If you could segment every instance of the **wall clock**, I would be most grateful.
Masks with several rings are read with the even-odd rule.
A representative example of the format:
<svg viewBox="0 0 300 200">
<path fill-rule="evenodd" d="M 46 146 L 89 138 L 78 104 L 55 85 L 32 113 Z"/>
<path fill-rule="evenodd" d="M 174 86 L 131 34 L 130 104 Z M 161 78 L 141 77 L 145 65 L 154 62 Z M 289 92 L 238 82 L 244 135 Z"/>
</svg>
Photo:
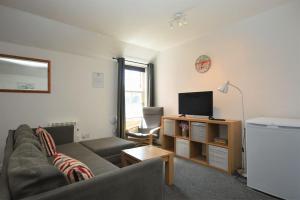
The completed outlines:
<svg viewBox="0 0 300 200">
<path fill-rule="evenodd" d="M 209 56 L 205 55 L 202 55 L 198 57 L 195 63 L 195 67 L 198 72 L 200 73 L 204 73 L 208 71 L 210 69 L 211 65 L 211 60 Z"/>
</svg>

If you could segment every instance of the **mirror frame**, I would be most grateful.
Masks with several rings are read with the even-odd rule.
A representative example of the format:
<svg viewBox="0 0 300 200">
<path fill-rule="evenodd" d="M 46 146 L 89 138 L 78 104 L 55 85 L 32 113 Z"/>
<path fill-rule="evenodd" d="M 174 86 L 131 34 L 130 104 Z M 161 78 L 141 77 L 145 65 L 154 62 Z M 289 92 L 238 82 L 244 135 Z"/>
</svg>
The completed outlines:
<svg viewBox="0 0 300 200">
<path fill-rule="evenodd" d="M 4 92 L 21 93 L 51 93 L 51 61 L 49 60 L 33 58 L 25 57 L 21 56 L 17 56 L 5 54 L 0 54 L 1 57 L 5 57 L 10 58 L 19 59 L 31 61 L 43 62 L 48 64 L 48 68 L 47 72 L 48 76 L 48 89 L 46 90 L 28 90 L 10 89 L 1 89 L 0 87 L 0 92 Z"/>
</svg>

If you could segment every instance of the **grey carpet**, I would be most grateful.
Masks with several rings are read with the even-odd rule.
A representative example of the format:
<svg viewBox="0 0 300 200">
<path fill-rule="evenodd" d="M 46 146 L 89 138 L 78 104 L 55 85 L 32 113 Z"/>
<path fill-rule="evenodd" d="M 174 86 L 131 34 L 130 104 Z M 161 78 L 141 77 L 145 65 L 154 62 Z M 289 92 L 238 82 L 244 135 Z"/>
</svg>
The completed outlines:
<svg viewBox="0 0 300 200">
<path fill-rule="evenodd" d="M 177 158 L 174 159 L 175 164 L 174 185 L 170 187 L 165 185 L 165 190 L 164 195 L 166 200 L 186 200 L 184 199 L 193 200 L 275 200 L 276 198 L 271 197 L 265 194 L 251 189 L 234 176 L 230 176 L 217 170 L 200 165 L 188 160 Z"/>
</svg>

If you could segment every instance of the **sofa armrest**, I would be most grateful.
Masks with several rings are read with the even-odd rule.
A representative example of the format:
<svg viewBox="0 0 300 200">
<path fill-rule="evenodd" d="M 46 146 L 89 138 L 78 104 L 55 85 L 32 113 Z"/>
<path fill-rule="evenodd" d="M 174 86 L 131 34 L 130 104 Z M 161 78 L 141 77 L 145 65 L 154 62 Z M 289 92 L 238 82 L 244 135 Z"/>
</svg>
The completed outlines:
<svg viewBox="0 0 300 200">
<path fill-rule="evenodd" d="M 23 199 L 26 200 L 80 200 L 84 199 L 95 200 L 99 199 L 112 200 L 120 199 L 125 200 L 159 200 L 163 199 L 163 159 L 157 158 L 135 164 L 115 171 L 109 172 L 86 181 L 83 181 L 65 186 L 40 194 Z"/>
<path fill-rule="evenodd" d="M 9 132 L 6 141 L 3 158 L 2 169 L 0 176 L 0 199 L 3 200 L 10 200 L 11 198 L 8 183 L 7 171 L 9 159 L 13 151 L 14 140 L 13 138 L 14 132 L 13 130 L 9 130 Z"/>
<path fill-rule="evenodd" d="M 0 199 L 3 200 L 9 200 L 11 199 L 10 192 L 9 192 L 7 180 L 6 181 L 2 175 L 0 175 Z"/>
</svg>

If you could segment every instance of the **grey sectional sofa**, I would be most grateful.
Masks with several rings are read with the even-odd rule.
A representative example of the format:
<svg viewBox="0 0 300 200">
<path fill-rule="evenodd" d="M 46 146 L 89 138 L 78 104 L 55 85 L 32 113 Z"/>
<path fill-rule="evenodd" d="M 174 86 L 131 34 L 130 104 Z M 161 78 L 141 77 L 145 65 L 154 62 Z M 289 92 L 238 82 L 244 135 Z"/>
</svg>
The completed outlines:
<svg viewBox="0 0 300 200">
<path fill-rule="evenodd" d="M 92 140 L 79 143 L 74 143 L 73 127 L 64 126 L 60 127 L 52 127 L 46 128 L 56 142 L 58 152 L 66 154 L 74 158 L 79 160 L 88 165 L 95 175 L 95 177 L 86 181 L 69 184 L 60 182 L 60 186 L 53 188 L 52 182 L 60 176 L 54 176 L 41 182 L 35 182 L 31 180 L 31 187 L 25 188 L 25 192 L 30 192 L 30 188 L 35 187 L 44 187 L 52 184 L 52 188 L 48 190 L 44 188 L 43 192 L 28 196 L 20 199 L 29 200 L 72 200 L 82 199 L 121 200 L 159 200 L 163 198 L 163 161 L 160 159 L 155 159 L 138 163 L 124 168 L 120 168 L 113 164 L 119 162 L 119 155 L 121 150 L 132 145 L 129 143 L 124 143 L 118 138 L 108 138 L 100 140 Z M 16 156 L 14 152 L 15 139 L 14 135 L 16 131 L 12 130 L 8 135 L 5 148 L 3 164 L 0 180 L 0 200 L 9 200 L 17 196 L 12 194 L 16 189 L 14 186 L 14 181 L 19 180 L 26 180 L 26 177 L 19 177 L 12 179 L 9 166 L 13 166 L 11 163 L 11 156 Z M 39 166 L 39 170 L 44 169 Z M 54 173 L 57 173 L 54 169 Z"/>
</svg>

